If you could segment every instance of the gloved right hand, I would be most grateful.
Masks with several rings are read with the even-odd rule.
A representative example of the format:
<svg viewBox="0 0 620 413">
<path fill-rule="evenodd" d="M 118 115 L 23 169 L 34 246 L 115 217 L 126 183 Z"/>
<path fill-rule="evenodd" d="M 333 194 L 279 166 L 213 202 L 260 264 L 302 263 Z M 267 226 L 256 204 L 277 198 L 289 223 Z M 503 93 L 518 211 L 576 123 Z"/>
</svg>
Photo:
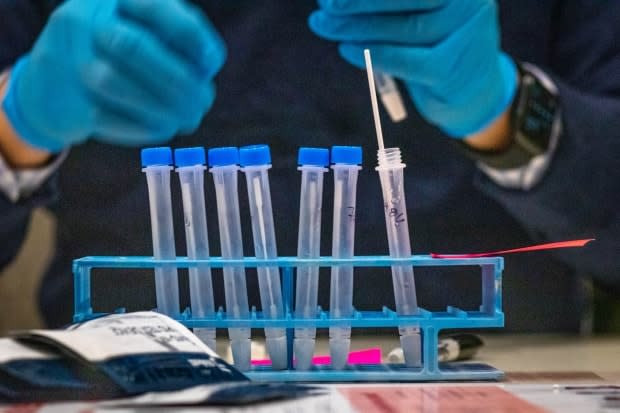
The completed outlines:
<svg viewBox="0 0 620 413">
<path fill-rule="evenodd" d="M 54 12 L 30 53 L 22 57 L 12 69 L 9 86 L 2 106 L 13 127 L 23 140 L 35 147 L 55 152 L 90 138 L 114 144 L 137 146 L 162 143 L 178 133 L 188 133 L 196 129 L 213 102 L 215 95 L 213 78 L 223 65 L 226 55 L 224 42 L 206 17 L 196 8 L 183 0 L 68 0 Z"/>
<path fill-rule="evenodd" d="M 320 9 L 311 15 L 309 22 L 311 29 L 320 36 L 340 43 L 340 55 L 353 64 L 365 70 L 364 48 L 370 49 L 375 69 L 403 80 L 420 114 L 429 122 L 442 129 L 445 134 L 453 138 L 462 139 L 486 130 L 503 115 L 508 113 L 518 87 L 517 68 L 513 59 L 500 49 L 501 29 L 498 18 L 498 5 L 496 0 L 319 0 Z"/>
</svg>

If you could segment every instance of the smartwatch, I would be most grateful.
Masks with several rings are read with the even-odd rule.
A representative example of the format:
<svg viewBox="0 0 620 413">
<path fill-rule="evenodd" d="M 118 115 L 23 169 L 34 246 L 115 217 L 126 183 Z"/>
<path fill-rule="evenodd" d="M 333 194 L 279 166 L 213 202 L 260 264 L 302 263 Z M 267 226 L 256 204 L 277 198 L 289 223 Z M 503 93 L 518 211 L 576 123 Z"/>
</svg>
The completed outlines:
<svg viewBox="0 0 620 413">
<path fill-rule="evenodd" d="M 466 156 L 488 167 L 498 170 L 512 170 L 526 166 L 535 158 L 545 154 L 550 150 L 554 139 L 557 139 L 558 122 L 560 118 L 560 107 L 557 89 L 544 73 L 535 67 L 524 63 L 517 63 L 519 74 L 519 84 L 518 91 L 511 108 L 510 119 L 512 134 L 511 144 L 506 148 L 499 151 L 484 151 L 473 149 L 462 141 L 460 145 Z"/>
</svg>

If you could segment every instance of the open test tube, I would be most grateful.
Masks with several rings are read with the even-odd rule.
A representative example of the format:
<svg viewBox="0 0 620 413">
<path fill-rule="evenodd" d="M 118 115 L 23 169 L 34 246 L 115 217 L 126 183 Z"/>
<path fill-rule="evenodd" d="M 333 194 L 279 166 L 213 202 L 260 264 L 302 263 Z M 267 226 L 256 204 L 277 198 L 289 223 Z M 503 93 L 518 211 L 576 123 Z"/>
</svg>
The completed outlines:
<svg viewBox="0 0 620 413">
<path fill-rule="evenodd" d="M 383 193 L 385 216 L 390 256 L 394 258 L 411 258 L 411 250 L 404 187 L 404 170 L 406 166 L 401 159 L 401 152 L 399 148 L 385 148 L 377 99 L 377 95 L 370 51 L 365 49 L 364 54 L 374 119 L 379 149 L 377 170 L 379 174 Z M 397 315 L 414 315 L 418 312 L 413 266 L 409 265 L 396 265 L 391 267 Z M 421 365 L 421 340 L 419 328 L 414 326 L 403 326 L 399 328 L 401 345 L 405 358 L 406 366 L 417 367 Z"/>
<path fill-rule="evenodd" d="M 181 187 L 184 217 L 187 252 L 188 259 L 209 259 L 209 250 L 204 191 L 204 178 L 206 159 L 204 147 L 176 149 L 174 153 L 175 162 Z M 189 283 L 192 317 L 214 317 L 215 313 L 211 271 L 210 267 L 189 267 Z M 207 346 L 215 351 L 216 341 L 216 330 L 212 328 L 194 328 L 193 331 Z"/>
<path fill-rule="evenodd" d="M 379 165 L 376 169 L 379 173 L 383 194 L 386 224 L 390 256 L 394 258 L 411 258 L 411 248 L 406 206 L 404 186 L 404 176 L 403 171 L 406 165 L 402 163 L 400 149 L 396 148 L 387 148 L 378 150 L 378 157 Z M 395 265 L 391 267 L 397 314 L 403 316 L 417 314 L 417 301 L 413 267 L 410 263 L 406 265 Z M 399 328 L 400 339 L 407 366 L 416 367 L 421 366 L 421 349 L 420 330 L 416 327 L 404 326 Z"/>
<path fill-rule="evenodd" d="M 332 246 L 332 257 L 337 258 L 352 258 L 354 254 L 355 225 L 357 180 L 362 159 L 362 147 L 334 146 L 331 151 L 332 163 L 331 167 L 334 172 L 334 192 Z M 350 266 L 335 266 L 331 268 L 330 289 L 330 318 L 350 318 L 353 314 L 353 282 L 354 268 Z M 333 369 L 341 369 L 346 365 L 350 347 L 351 338 L 351 327 L 330 327 L 329 332 L 329 343 Z"/>
<path fill-rule="evenodd" d="M 148 148 L 141 151 L 142 170 L 146 174 L 148 188 L 150 216 L 154 258 L 176 260 L 174 232 L 170 186 L 170 172 L 173 168 L 172 150 L 166 146 L 159 148 Z M 157 266 L 154 271 L 155 276 L 157 311 L 172 317 L 178 317 L 180 312 L 177 268 L 173 265 Z"/>
<path fill-rule="evenodd" d="M 271 167 L 271 159 L 270 150 L 267 145 L 254 145 L 240 148 L 239 154 L 242 170 L 246 177 L 252 227 L 255 254 L 258 259 L 276 259 L 278 255 L 273 216 L 268 171 Z M 264 319 L 284 318 L 284 311 L 279 269 L 277 265 L 272 267 L 257 267 L 261 303 Z M 272 364 L 272 368 L 276 370 L 286 369 L 288 363 L 286 333 L 284 328 L 265 328 L 266 345 Z"/>
<path fill-rule="evenodd" d="M 329 164 L 329 150 L 322 148 L 300 148 L 298 159 L 299 169 L 302 173 L 298 241 L 298 258 L 320 258 L 321 217 L 323 188 L 323 178 Z M 295 317 L 300 318 L 313 318 L 317 317 L 318 298 L 319 267 L 302 265 L 297 267 L 296 284 Z M 315 343 L 316 328 L 295 328 L 294 351 L 297 360 L 296 369 L 301 370 L 308 370 L 311 366 Z"/>
<path fill-rule="evenodd" d="M 208 159 L 215 186 L 222 259 L 243 259 L 243 251 L 238 192 L 238 184 L 239 158 L 238 149 L 234 147 L 213 148 L 208 151 Z M 245 268 L 241 266 L 225 266 L 223 272 L 227 318 L 235 319 L 249 319 L 250 315 L 248 303 Z M 228 328 L 231 348 L 235 366 L 242 371 L 246 371 L 250 369 L 251 356 L 250 327 Z"/>
</svg>

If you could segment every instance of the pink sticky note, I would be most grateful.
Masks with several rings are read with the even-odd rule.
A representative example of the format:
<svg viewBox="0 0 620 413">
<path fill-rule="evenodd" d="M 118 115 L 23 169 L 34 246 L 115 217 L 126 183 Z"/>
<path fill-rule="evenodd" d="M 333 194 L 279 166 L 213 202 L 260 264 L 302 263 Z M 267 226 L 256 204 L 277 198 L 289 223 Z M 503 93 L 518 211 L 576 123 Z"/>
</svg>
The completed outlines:
<svg viewBox="0 0 620 413">
<path fill-rule="evenodd" d="M 365 364 L 381 364 L 381 348 L 371 348 L 367 349 L 350 352 L 348 358 L 348 363 L 360 365 Z M 331 357 L 327 355 L 314 356 L 311 362 L 315 365 L 329 365 L 331 362 Z M 267 359 L 260 359 L 256 360 L 252 360 L 250 364 L 257 366 L 267 366 L 271 365 L 271 360 Z"/>
<path fill-rule="evenodd" d="M 371 348 L 367 349 L 358 351 L 350 352 L 348 358 L 348 364 L 381 364 L 381 348 Z"/>
</svg>

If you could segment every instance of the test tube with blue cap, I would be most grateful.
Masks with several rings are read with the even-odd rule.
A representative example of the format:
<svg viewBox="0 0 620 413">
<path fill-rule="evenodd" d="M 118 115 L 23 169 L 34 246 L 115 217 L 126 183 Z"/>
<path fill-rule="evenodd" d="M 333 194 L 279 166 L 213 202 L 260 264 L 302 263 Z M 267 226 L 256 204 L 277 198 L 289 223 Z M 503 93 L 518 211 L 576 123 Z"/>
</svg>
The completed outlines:
<svg viewBox="0 0 620 413">
<path fill-rule="evenodd" d="M 320 257 L 321 215 L 323 190 L 323 178 L 329 164 L 329 150 L 324 148 L 300 148 L 298 156 L 299 171 L 302 173 L 298 241 L 298 257 L 316 259 Z M 296 286 L 295 317 L 300 318 L 313 318 L 317 317 L 318 298 L 319 267 L 314 265 L 302 265 L 297 267 Z M 316 328 L 304 328 L 295 328 L 294 351 L 297 361 L 296 368 L 300 370 L 308 370 L 311 366 L 315 343 Z"/>
<path fill-rule="evenodd" d="M 175 163 L 181 187 L 187 250 L 188 259 L 209 259 L 209 251 L 204 188 L 204 175 L 206 168 L 206 156 L 204 148 L 200 147 L 175 149 L 174 154 Z M 211 268 L 201 266 L 189 268 L 189 286 L 192 317 L 202 318 L 215 316 Z M 216 350 L 216 330 L 212 328 L 194 328 L 193 332 L 198 337 L 210 348 Z"/>
<path fill-rule="evenodd" d="M 364 53 L 378 144 L 378 165 L 376 169 L 379 173 L 384 202 L 385 218 L 390 256 L 394 258 L 411 258 L 411 248 L 404 187 L 404 170 L 406 166 L 402 161 L 400 148 L 385 148 L 384 144 L 377 99 L 370 51 L 366 49 Z M 417 314 L 418 310 L 414 273 L 412 265 L 395 265 L 391 267 L 396 309 L 398 315 L 408 316 Z M 401 346 L 404 353 L 406 366 L 417 367 L 421 365 L 421 352 L 420 329 L 415 326 L 399 326 Z"/>
<path fill-rule="evenodd" d="M 161 148 L 146 148 L 141 151 L 142 170 L 146 174 L 148 188 L 150 216 L 154 258 L 168 260 L 176 259 L 170 183 L 170 172 L 173 168 L 172 150 L 166 146 Z M 172 265 L 159 265 L 155 267 L 155 278 L 157 311 L 172 317 L 178 317 L 180 313 L 178 279 L 178 275 L 176 267 Z"/>
<path fill-rule="evenodd" d="M 240 164 L 246 177 L 252 227 L 255 254 L 258 259 L 276 259 L 278 255 L 273 216 L 268 171 L 271 167 L 271 156 L 269 147 L 265 145 L 244 146 L 239 150 Z M 261 303 L 264 319 L 284 319 L 284 311 L 279 269 L 276 265 L 271 267 L 257 267 Z M 272 362 L 272 368 L 276 370 L 286 369 L 288 360 L 287 353 L 286 333 L 284 328 L 265 328 L 266 347 Z"/>
<path fill-rule="evenodd" d="M 243 251 L 238 192 L 239 153 L 236 147 L 211 148 L 208 152 L 208 159 L 215 186 L 222 258 L 242 260 L 244 256 Z M 241 266 L 224 266 L 223 272 L 227 318 L 233 319 L 250 319 L 248 302 L 245 268 Z M 231 348 L 235 366 L 242 371 L 246 371 L 250 369 L 251 356 L 250 327 L 240 327 L 238 328 L 229 328 L 229 335 Z"/>
<path fill-rule="evenodd" d="M 362 159 L 362 148 L 357 146 L 334 146 L 331 150 L 331 161 L 334 174 L 334 198 L 333 211 L 332 254 L 333 258 L 352 258 L 354 254 L 356 203 L 357 180 Z M 330 289 L 330 318 L 350 318 L 353 314 L 353 281 L 354 270 L 352 266 L 335 266 L 331 268 Z M 346 366 L 351 340 L 351 327 L 330 327 L 329 332 L 329 344 L 333 368 L 340 369 Z"/>
</svg>

